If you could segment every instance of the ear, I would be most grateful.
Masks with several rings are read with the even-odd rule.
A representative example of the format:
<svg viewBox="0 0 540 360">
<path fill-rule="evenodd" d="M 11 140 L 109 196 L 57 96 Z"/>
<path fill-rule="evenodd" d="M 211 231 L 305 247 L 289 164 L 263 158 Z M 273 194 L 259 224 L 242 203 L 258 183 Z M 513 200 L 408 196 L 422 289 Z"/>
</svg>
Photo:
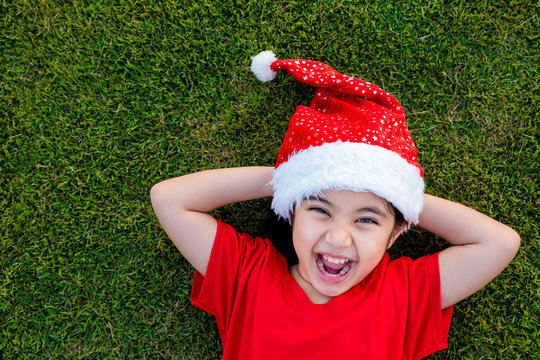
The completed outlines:
<svg viewBox="0 0 540 360">
<path fill-rule="evenodd" d="M 407 230 L 407 223 L 403 222 L 404 223 L 395 226 L 392 232 L 388 241 L 387 250 L 391 247 L 399 236 L 400 235 Z"/>
</svg>

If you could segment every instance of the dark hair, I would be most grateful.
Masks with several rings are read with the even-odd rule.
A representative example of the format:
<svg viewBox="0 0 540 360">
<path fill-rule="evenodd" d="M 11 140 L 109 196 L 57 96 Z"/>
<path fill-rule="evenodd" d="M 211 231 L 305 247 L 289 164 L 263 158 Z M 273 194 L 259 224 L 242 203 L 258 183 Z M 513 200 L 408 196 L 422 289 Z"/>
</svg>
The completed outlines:
<svg viewBox="0 0 540 360">
<path fill-rule="evenodd" d="M 394 226 L 401 226 L 407 223 L 405 219 L 404 216 L 401 211 L 391 204 L 390 204 L 392 208 L 394 216 L 395 216 L 395 221 Z"/>
<path fill-rule="evenodd" d="M 298 264 L 298 258 L 294 249 L 292 238 L 292 228 L 288 221 L 278 218 L 278 216 L 272 213 L 271 217 L 268 221 L 264 223 L 264 229 L 274 246 L 286 259 L 289 266 Z"/>
</svg>

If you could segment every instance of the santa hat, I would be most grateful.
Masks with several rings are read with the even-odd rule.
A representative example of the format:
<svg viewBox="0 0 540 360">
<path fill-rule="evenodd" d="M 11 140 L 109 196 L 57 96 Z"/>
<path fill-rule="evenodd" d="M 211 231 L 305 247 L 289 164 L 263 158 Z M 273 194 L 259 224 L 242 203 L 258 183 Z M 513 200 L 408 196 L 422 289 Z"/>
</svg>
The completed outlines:
<svg viewBox="0 0 540 360">
<path fill-rule="evenodd" d="M 417 151 L 406 125 L 404 112 L 399 102 L 395 98 L 371 83 L 340 73 L 323 63 L 301 59 L 278 60 L 271 51 L 264 51 L 252 58 L 251 68 L 258 79 L 264 82 L 274 79 L 278 70 L 285 70 L 298 81 L 316 87 L 315 95 L 309 106 L 298 106 L 290 122 L 276 161 L 272 184 L 274 191 L 272 208 L 278 216 L 287 219 L 294 206 L 310 196 L 316 196 L 325 190 L 349 190 L 373 193 L 387 200 L 401 212 L 408 223 L 417 223 L 424 203 L 423 169 L 417 161 Z"/>
</svg>

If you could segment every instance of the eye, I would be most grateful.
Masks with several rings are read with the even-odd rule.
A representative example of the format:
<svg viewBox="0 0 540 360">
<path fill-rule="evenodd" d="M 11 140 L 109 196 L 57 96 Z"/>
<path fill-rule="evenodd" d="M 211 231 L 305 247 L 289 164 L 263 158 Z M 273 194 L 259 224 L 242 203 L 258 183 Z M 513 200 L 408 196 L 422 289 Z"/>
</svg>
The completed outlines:
<svg viewBox="0 0 540 360">
<path fill-rule="evenodd" d="M 329 213 L 325 210 L 323 208 L 317 207 L 310 207 L 309 210 L 318 213 L 325 215 L 328 215 L 329 217 Z"/>
<path fill-rule="evenodd" d="M 371 218 L 361 218 L 356 221 L 357 223 L 366 224 L 377 224 L 379 223 L 375 220 Z"/>
</svg>

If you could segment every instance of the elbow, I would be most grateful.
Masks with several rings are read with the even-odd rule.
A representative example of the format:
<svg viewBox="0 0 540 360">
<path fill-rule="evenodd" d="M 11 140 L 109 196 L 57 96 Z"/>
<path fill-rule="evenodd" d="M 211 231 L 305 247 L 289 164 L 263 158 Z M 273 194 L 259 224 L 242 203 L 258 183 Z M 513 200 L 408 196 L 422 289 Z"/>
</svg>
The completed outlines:
<svg viewBox="0 0 540 360">
<path fill-rule="evenodd" d="M 150 191 L 150 195 L 151 203 L 155 209 L 156 205 L 160 204 L 166 201 L 167 197 L 166 193 L 164 190 L 163 181 L 152 186 L 151 190 Z"/>
<path fill-rule="evenodd" d="M 513 255 L 514 257 L 517 253 L 521 244 L 521 239 L 519 235 L 515 230 L 511 229 L 511 235 L 509 239 L 511 239 L 509 241 L 511 249 L 513 251 Z"/>
<path fill-rule="evenodd" d="M 505 252 L 507 255 L 510 261 L 515 257 L 518 251 L 521 244 L 521 239 L 518 233 L 514 230 L 508 227 L 504 237 L 504 246 Z"/>
</svg>

